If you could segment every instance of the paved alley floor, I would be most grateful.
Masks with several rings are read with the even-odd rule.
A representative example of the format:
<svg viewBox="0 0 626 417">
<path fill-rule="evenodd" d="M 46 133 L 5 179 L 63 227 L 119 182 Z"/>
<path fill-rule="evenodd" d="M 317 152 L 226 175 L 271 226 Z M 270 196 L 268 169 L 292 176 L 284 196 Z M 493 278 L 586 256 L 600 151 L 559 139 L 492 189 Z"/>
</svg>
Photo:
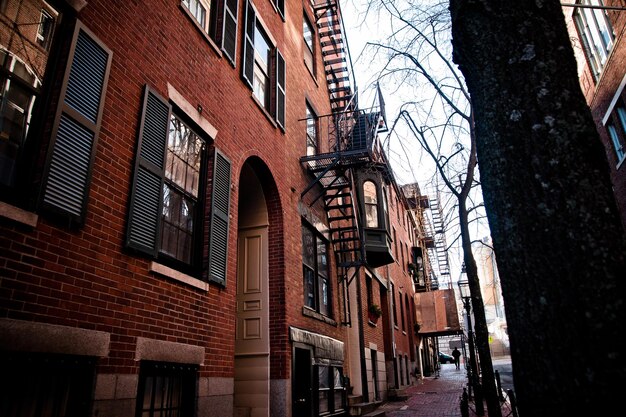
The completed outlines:
<svg viewBox="0 0 626 417">
<path fill-rule="evenodd" d="M 386 417 L 461 417 L 460 399 L 467 382 L 467 376 L 464 368 L 457 370 L 454 364 L 442 364 L 439 375 L 423 378 L 417 385 L 407 388 L 406 393 L 409 398 L 405 401 L 394 401 L 383 404 L 379 409 L 385 410 Z M 476 415 L 470 409 L 470 416 Z"/>
</svg>

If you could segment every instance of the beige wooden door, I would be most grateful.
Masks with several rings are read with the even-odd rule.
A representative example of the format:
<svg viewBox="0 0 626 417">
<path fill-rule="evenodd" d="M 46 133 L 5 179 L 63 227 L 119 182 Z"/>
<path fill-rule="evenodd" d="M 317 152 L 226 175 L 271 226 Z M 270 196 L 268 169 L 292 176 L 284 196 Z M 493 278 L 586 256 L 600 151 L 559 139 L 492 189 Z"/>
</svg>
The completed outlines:
<svg viewBox="0 0 626 417">
<path fill-rule="evenodd" d="M 239 230 L 238 242 L 237 315 L 236 330 L 235 353 L 235 414 L 246 415 L 253 417 L 269 417 L 269 313 L 268 304 L 269 300 L 268 285 L 268 231 L 266 226 Z"/>
</svg>

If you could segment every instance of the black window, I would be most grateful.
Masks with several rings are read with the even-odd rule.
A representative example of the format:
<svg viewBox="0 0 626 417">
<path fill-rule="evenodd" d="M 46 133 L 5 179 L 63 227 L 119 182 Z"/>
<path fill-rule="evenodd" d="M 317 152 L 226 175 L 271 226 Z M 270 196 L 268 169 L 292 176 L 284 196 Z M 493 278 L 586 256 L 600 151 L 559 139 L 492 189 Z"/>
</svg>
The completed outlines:
<svg viewBox="0 0 626 417">
<path fill-rule="evenodd" d="M 194 365 L 178 364 L 147 361 L 142 361 L 140 368 L 140 374 L 137 399 L 136 417 L 167 417 L 171 416 L 184 417 L 192 417 L 195 413 L 195 403 L 198 368 Z"/>
<path fill-rule="evenodd" d="M 5 353 L 0 357 L 0 366 L 2 370 L 2 377 L 0 381 L 0 415 L 4 417 L 21 417 L 32 416 L 65 417 L 69 416 L 86 417 L 90 415 L 90 407 L 93 396 L 93 384 L 95 377 L 95 359 L 90 357 L 29 353 Z"/>
<path fill-rule="evenodd" d="M 163 261 L 184 272 L 200 277 L 204 244 L 203 237 L 205 206 L 203 205 L 208 167 L 207 142 L 184 119 L 184 115 L 172 111 L 172 106 L 147 86 L 144 97 L 144 109 L 140 126 L 138 150 L 136 161 L 127 234 L 127 246 Z M 218 151 L 214 149 L 210 226 L 208 276 L 202 277 L 225 284 L 228 235 L 228 217 L 230 201 L 230 162 Z"/>
<path fill-rule="evenodd" d="M 331 316 L 331 296 L 330 281 L 328 275 L 328 243 L 312 228 L 304 224 L 302 226 L 302 246 L 303 268 L 304 292 L 304 302 L 306 306 L 318 312 L 327 316 Z"/>
<path fill-rule="evenodd" d="M 284 129 L 285 125 L 285 115 L 286 73 L 285 62 L 278 48 L 272 44 L 266 30 L 256 18 L 256 11 L 252 2 L 248 1 L 246 6 L 244 43 L 242 71 L 242 76 L 259 102 L 276 121 L 279 126 Z"/>
</svg>

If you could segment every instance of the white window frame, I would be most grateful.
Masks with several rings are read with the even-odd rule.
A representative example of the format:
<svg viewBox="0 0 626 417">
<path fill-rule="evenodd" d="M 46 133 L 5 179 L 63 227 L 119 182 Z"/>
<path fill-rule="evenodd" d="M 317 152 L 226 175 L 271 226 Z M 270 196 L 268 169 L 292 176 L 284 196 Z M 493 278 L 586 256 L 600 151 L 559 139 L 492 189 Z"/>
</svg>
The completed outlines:
<svg viewBox="0 0 626 417">
<path fill-rule="evenodd" d="M 613 29 L 607 15 L 606 10 L 594 8 L 581 8 L 574 10 L 574 20 L 593 76 L 596 81 L 599 79 L 608 58 L 613 48 L 615 36 Z M 592 6 L 604 6 L 603 0 L 578 0 L 577 4 Z"/>
</svg>

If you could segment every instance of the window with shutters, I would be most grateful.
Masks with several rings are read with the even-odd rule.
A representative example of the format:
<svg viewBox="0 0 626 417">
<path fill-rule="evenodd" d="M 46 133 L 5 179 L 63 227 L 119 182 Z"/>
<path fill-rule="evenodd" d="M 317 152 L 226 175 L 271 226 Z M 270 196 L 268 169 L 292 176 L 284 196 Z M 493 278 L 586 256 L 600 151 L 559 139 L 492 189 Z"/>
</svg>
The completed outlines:
<svg viewBox="0 0 626 417">
<path fill-rule="evenodd" d="M 225 285 L 230 199 L 230 162 L 215 148 L 214 158 L 210 160 L 208 152 L 208 138 L 182 114 L 150 87 L 146 87 L 139 133 L 138 154 L 136 158 L 126 240 L 127 247 L 146 254 L 164 264 L 201 279 L 215 281 Z M 210 192 L 206 188 L 209 167 L 213 173 L 210 210 L 208 259 L 203 260 L 206 244 L 203 240 L 203 230 L 206 211 L 203 196 Z"/>
<path fill-rule="evenodd" d="M 328 242 L 309 225 L 302 223 L 302 247 L 303 269 L 304 299 L 304 305 L 309 308 L 317 312 L 326 316 L 331 316 L 331 293 L 330 282 L 328 272 Z"/>
<path fill-rule="evenodd" d="M 230 62 L 235 66 L 235 56 L 237 32 L 237 22 L 238 0 L 180 0 L 181 7 L 202 32 L 206 36 L 210 39 L 212 44 L 220 48 Z"/>
<path fill-rule="evenodd" d="M 285 61 L 277 47 L 272 41 L 269 33 L 257 17 L 257 12 L 252 2 L 248 0 L 245 10 L 245 22 L 244 45 L 242 59 L 242 77 L 252 90 L 253 96 L 259 104 L 284 131 L 285 125 L 285 96 L 286 92 Z"/>
<path fill-rule="evenodd" d="M 82 23 L 71 18 L 71 12 L 63 17 L 66 5 L 62 2 L 55 8 L 44 2 L 26 1 L 0 21 L 0 108 L 0 200 L 31 210 L 35 209 L 35 201 L 45 211 L 60 216 L 70 224 L 81 225 L 86 212 L 92 164 L 95 158 L 112 52 Z M 43 156 L 46 162 L 41 170 L 37 163 Z M 46 72 L 46 68 L 56 68 L 62 71 Z M 43 123 L 48 121 L 52 123 L 44 129 Z"/>
</svg>

